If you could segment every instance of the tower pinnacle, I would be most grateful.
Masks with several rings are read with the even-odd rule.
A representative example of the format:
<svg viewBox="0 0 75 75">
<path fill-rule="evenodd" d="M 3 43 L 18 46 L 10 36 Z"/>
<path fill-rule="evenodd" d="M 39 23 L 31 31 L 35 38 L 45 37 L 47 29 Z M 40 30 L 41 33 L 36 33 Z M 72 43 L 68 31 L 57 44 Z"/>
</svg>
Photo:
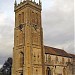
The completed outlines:
<svg viewBox="0 0 75 75">
<path fill-rule="evenodd" d="M 41 5 L 41 0 L 39 0 L 39 4 Z"/>
<path fill-rule="evenodd" d="M 17 1 L 15 0 L 14 6 L 16 7 L 17 5 Z"/>
</svg>

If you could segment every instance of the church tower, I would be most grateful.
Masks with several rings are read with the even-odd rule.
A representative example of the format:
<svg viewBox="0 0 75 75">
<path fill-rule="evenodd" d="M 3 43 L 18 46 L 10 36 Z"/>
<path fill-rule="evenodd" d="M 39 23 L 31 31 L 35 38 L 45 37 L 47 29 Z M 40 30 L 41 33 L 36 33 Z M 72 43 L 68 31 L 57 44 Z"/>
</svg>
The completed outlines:
<svg viewBox="0 0 75 75">
<path fill-rule="evenodd" d="M 21 1 L 18 5 L 16 1 L 15 0 L 15 5 L 14 9 L 15 13 L 15 21 L 14 36 L 14 41 L 13 56 L 13 60 L 12 71 L 12 75 L 44 75 L 44 56 L 43 41 L 43 34 L 41 22 L 41 13 L 42 7 L 41 9 L 41 4 L 40 0 L 39 1 L 39 3 L 38 3 L 34 0 L 35 1 L 30 0 L 26 0 L 22 1 L 22 0 Z"/>
</svg>

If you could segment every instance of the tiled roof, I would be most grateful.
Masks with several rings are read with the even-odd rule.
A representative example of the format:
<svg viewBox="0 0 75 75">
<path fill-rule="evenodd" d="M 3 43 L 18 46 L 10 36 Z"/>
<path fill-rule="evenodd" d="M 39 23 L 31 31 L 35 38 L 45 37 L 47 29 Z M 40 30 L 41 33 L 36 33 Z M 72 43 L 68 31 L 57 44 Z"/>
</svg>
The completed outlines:
<svg viewBox="0 0 75 75">
<path fill-rule="evenodd" d="M 75 58 L 75 54 L 69 54 L 73 57 L 71 58 Z"/>
<path fill-rule="evenodd" d="M 45 52 L 47 54 L 57 55 L 57 54 L 53 49 L 53 48 L 46 46 L 44 46 Z"/>
<path fill-rule="evenodd" d="M 45 54 L 48 54 L 61 56 L 68 57 L 73 57 L 65 51 L 61 49 L 51 47 L 47 46 L 44 46 L 45 52 Z"/>
</svg>

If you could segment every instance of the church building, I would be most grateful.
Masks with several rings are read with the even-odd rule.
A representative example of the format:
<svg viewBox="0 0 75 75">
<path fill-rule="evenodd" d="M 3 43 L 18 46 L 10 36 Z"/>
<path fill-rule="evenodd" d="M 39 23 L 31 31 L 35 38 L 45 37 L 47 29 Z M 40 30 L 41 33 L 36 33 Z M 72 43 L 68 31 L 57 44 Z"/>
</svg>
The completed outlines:
<svg viewBox="0 0 75 75">
<path fill-rule="evenodd" d="M 34 0 L 35 1 L 31 0 L 23 0 L 25 1 L 21 1 L 18 5 L 16 0 L 15 3 L 14 9 L 15 15 L 15 22 L 14 35 L 14 39 L 13 56 L 13 60 L 12 71 L 12 75 L 73 75 L 74 71 L 73 66 L 73 59 L 71 54 L 69 54 L 63 50 L 51 47 L 45 46 L 44 47 L 43 40 L 43 30 L 42 26 L 41 17 L 42 5 L 40 0 L 39 1 L 39 3 L 38 3 Z M 75 56 L 74 54 L 73 56 Z"/>
</svg>

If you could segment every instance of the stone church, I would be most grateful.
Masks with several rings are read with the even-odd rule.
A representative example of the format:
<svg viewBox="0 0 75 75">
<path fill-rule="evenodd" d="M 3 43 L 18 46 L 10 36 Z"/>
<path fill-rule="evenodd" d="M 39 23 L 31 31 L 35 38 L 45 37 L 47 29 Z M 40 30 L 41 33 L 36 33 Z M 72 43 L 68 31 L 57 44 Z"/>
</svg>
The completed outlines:
<svg viewBox="0 0 75 75">
<path fill-rule="evenodd" d="M 15 14 L 15 21 L 14 36 L 14 40 L 13 57 L 12 74 L 13 75 L 75 75 L 74 70 L 75 72 L 75 66 L 74 68 L 75 62 L 74 64 L 75 60 L 75 55 L 71 54 L 68 53 L 63 50 L 51 47 L 45 46 L 44 47 L 43 40 L 43 31 L 41 19 L 41 12 L 42 8 L 41 1 L 39 0 L 39 3 L 38 3 L 34 0 L 35 1 L 29 0 L 23 0 L 25 1 L 21 1 L 18 5 L 16 1 L 15 2 L 14 10 Z"/>
</svg>

